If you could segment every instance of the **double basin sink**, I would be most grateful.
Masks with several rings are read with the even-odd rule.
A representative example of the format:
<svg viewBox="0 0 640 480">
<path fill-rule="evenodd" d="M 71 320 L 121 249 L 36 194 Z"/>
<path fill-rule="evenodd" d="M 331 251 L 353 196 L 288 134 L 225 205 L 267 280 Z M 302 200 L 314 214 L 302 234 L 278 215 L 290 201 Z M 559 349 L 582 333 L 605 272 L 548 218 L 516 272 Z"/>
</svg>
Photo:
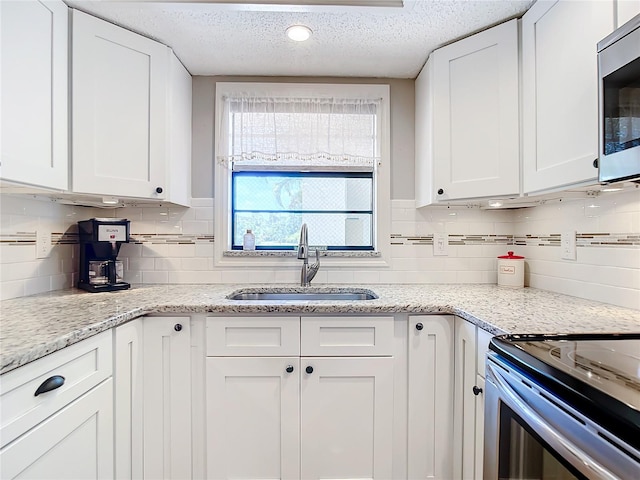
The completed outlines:
<svg viewBox="0 0 640 480">
<path fill-rule="evenodd" d="M 252 289 L 242 289 L 231 293 L 226 298 L 230 300 L 243 301 L 316 301 L 320 300 L 343 301 L 350 301 L 373 300 L 379 297 L 371 290 L 352 288 L 331 288 L 327 289 L 315 288 L 254 288 Z"/>
</svg>

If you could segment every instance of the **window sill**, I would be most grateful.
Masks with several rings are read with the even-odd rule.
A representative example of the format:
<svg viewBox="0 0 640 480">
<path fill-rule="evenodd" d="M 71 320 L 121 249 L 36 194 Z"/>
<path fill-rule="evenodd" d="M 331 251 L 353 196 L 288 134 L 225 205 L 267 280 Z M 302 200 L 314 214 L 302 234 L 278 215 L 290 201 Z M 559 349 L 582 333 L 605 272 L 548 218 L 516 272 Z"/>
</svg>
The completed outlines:
<svg viewBox="0 0 640 480">
<path fill-rule="evenodd" d="M 297 258 L 297 252 L 293 250 L 287 250 L 283 251 L 275 250 L 257 250 L 253 251 L 237 250 L 227 250 L 222 252 L 223 257 L 244 258 L 258 257 L 261 258 Z M 319 257 L 345 258 L 377 258 L 381 257 L 381 252 L 371 251 L 332 251 L 322 250 Z M 315 252 L 311 251 L 309 256 L 312 260 L 315 256 Z"/>
</svg>

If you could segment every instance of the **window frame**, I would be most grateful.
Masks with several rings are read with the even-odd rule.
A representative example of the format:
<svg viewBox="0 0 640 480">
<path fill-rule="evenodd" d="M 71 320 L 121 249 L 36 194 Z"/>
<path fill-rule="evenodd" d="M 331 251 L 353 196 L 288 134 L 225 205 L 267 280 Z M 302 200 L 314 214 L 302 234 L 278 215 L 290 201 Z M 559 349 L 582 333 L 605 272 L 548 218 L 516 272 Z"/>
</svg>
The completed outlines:
<svg viewBox="0 0 640 480">
<path fill-rule="evenodd" d="M 315 97 L 341 97 L 381 99 L 378 116 L 380 148 L 380 159 L 374 167 L 373 251 L 344 250 L 335 252 L 324 252 L 326 259 L 324 264 L 325 268 L 340 267 L 391 267 L 390 239 L 391 209 L 390 183 L 390 86 L 384 83 L 359 84 L 347 83 L 343 84 L 235 82 L 217 82 L 215 96 L 215 124 L 214 151 L 220 146 L 224 108 L 223 97 L 230 95 L 248 93 L 258 96 L 299 96 L 304 98 Z M 214 265 L 220 267 L 281 267 L 289 264 L 288 256 L 296 254 L 293 250 L 262 250 L 251 252 L 232 250 L 232 223 L 231 188 L 232 172 L 227 166 L 218 161 L 216 153 L 214 160 L 214 236 Z"/>
</svg>

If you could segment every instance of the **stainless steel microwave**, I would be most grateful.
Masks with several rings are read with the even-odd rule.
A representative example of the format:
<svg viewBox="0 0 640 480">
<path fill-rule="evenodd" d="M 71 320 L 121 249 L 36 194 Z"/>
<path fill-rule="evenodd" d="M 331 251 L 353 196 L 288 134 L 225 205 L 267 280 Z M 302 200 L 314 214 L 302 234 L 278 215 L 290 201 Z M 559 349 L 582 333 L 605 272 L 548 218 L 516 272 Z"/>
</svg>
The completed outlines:
<svg viewBox="0 0 640 480">
<path fill-rule="evenodd" d="M 598 43 L 599 109 L 599 182 L 604 183 L 626 180 L 640 180 L 640 15 L 639 14 Z"/>
</svg>

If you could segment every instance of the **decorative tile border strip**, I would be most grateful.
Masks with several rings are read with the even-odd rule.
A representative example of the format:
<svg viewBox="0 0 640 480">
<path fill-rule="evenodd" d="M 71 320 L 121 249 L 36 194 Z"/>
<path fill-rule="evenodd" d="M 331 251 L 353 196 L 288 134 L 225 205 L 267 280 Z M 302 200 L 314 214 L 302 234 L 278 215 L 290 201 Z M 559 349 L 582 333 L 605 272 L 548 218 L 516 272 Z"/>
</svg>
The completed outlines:
<svg viewBox="0 0 640 480">
<path fill-rule="evenodd" d="M 560 246 L 561 236 L 558 232 L 551 234 L 501 235 L 449 234 L 449 244 L 458 246 L 473 245 L 504 245 L 527 246 Z M 576 238 L 577 247 L 640 247 L 640 233 L 625 234 L 599 233 L 577 233 Z M 131 234 L 131 243 L 138 244 L 202 244 L 215 243 L 214 235 L 200 234 Z M 413 235 L 391 234 L 390 245 L 433 245 L 433 234 Z M 0 244 L 7 245 L 36 245 L 36 232 L 17 232 L 9 234 L 0 234 Z M 78 232 L 52 232 L 51 239 L 53 245 L 69 245 L 78 244 Z M 247 256 L 247 252 L 237 251 L 224 252 L 224 256 Z M 363 256 L 376 256 L 369 252 L 357 252 Z M 259 251 L 251 256 L 267 256 L 267 254 Z M 284 251 L 281 256 L 289 256 L 291 252 Z M 339 256 L 335 251 L 328 256 Z M 353 252 L 349 252 L 349 256 L 354 256 Z M 275 256 L 272 252 L 268 256 Z"/>
<path fill-rule="evenodd" d="M 231 250 L 222 252 L 224 257 L 240 257 L 244 258 L 249 257 L 297 257 L 297 252 L 293 250 L 277 251 L 271 250 L 264 251 L 266 250 L 245 251 L 241 250 Z M 347 251 L 334 251 L 320 250 L 320 256 L 324 257 L 361 258 L 372 258 L 381 256 L 381 252 L 367 251 L 359 251 L 355 250 Z M 314 254 L 310 254 L 310 259 L 312 262 Z M 310 251 L 314 251 L 314 247 L 310 247 Z"/>
</svg>

